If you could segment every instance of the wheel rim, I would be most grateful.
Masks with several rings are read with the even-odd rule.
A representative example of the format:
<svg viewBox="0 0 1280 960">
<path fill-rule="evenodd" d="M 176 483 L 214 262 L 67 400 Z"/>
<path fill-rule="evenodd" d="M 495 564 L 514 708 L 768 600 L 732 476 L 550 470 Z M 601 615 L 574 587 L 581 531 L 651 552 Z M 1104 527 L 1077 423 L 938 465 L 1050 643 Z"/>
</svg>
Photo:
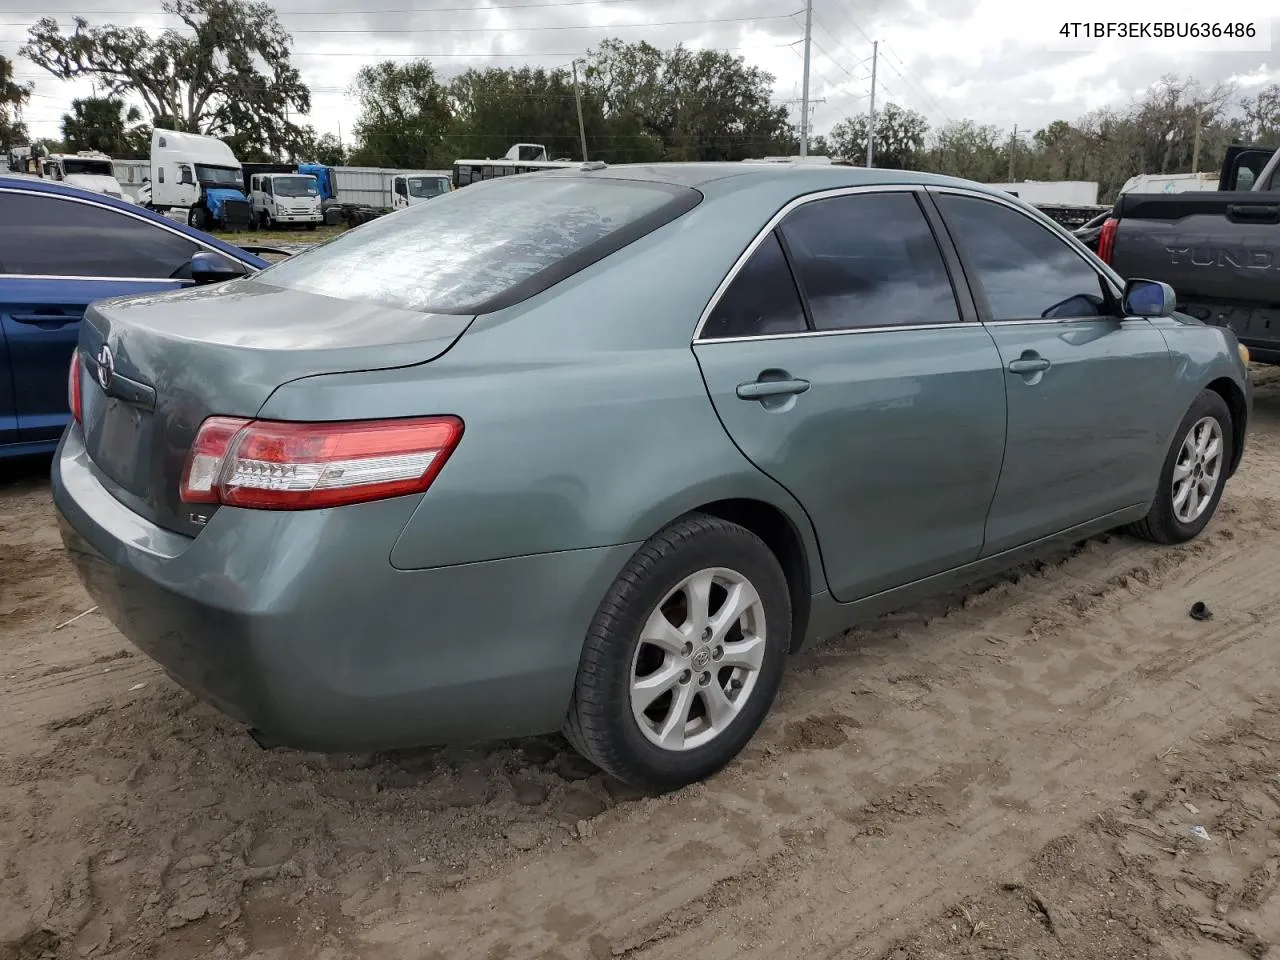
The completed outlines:
<svg viewBox="0 0 1280 960">
<path fill-rule="evenodd" d="M 765 611 L 758 593 L 747 578 L 730 568 L 703 568 L 680 582 L 649 615 L 643 627 L 630 671 L 629 698 L 633 716 L 645 737 L 655 746 L 674 752 L 693 750 L 719 737 L 732 723 L 757 687 L 766 647 Z"/>
<path fill-rule="evenodd" d="M 1172 482 L 1173 510 L 1176 519 L 1183 524 L 1189 524 L 1200 518 L 1208 507 L 1220 481 L 1223 459 L 1223 437 L 1221 425 L 1215 417 L 1204 417 L 1195 423 L 1184 437 L 1174 469 Z"/>
</svg>

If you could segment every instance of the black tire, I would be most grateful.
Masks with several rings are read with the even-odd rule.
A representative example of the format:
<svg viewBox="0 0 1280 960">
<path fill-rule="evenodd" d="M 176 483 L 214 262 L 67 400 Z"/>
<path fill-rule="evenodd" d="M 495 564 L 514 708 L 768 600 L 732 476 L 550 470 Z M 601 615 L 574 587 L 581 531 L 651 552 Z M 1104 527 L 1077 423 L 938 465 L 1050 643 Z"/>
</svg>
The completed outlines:
<svg viewBox="0 0 1280 960">
<path fill-rule="evenodd" d="M 753 736 L 774 702 L 791 642 L 792 612 L 786 577 L 776 557 L 759 537 L 740 526 L 707 515 L 692 514 L 667 526 L 639 548 L 611 586 L 590 626 L 582 652 L 571 704 L 563 727 L 566 737 L 581 754 L 617 779 L 644 790 L 665 792 L 710 776 L 730 762 Z M 646 620 L 685 579 L 704 569 L 727 568 L 747 580 L 754 588 L 763 608 L 765 647 L 755 684 L 736 716 L 711 741 L 682 751 L 668 750 L 648 740 L 631 710 L 630 687 L 632 666 Z M 718 682 L 726 668 L 706 672 Z M 705 715 L 707 701 L 700 700 L 700 708 Z M 702 697 L 695 689 L 689 696 Z"/>
<path fill-rule="evenodd" d="M 1234 453 L 1231 413 L 1224 399 L 1214 391 L 1204 390 L 1197 397 L 1178 426 L 1163 465 L 1155 498 L 1146 517 L 1125 529 L 1133 535 L 1156 543 L 1170 545 L 1187 542 L 1199 535 L 1212 518 L 1220 501 Z M 1173 479 L 1187 435 L 1205 417 L 1216 419 L 1221 436 L 1222 447 L 1216 483 L 1210 495 L 1208 506 L 1192 521 L 1184 522 L 1177 517 L 1174 506 Z"/>
</svg>

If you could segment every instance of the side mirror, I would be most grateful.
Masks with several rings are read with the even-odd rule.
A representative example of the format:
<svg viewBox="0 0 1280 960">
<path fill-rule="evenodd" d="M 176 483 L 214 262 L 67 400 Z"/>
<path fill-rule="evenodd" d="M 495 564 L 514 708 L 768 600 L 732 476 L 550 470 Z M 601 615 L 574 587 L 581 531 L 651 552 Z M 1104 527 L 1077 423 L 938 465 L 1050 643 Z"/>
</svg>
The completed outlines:
<svg viewBox="0 0 1280 960">
<path fill-rule="evenodd" d="M 235 279 L 247 275 L 247 268 L 241 263 L 218 253 L 205 251 L 201 251 L 192 256 L 189 263 L 192 280 L 198 285 L 205 285 Z"/>
<path fill-rule="evenodd" d="M 1124 284 L 1123 309 L 1126 316 L 1156 318 L 1172 316 L 1176 308 L 1176 295 L 1172 287 L 1166 283 L 1141 279 L 1131 279 Z"/>
</svg>

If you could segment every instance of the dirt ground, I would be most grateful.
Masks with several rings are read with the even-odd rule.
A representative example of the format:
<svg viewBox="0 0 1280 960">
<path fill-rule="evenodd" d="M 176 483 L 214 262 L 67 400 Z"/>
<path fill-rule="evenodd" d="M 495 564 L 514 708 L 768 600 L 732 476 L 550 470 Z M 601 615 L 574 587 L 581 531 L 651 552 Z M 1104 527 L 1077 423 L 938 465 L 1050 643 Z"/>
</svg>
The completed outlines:
<svg viewBox="0 0 1280 960">
<path fill-rule="evenodd" d="M 772 716 L 738 763 L 711 781 L 662 798 L 639 797 L 578 761 L 557 738 L 389 755 L 328 757 L 261 750 L 239 729 L 177 688 L 94 612 L 60 627 L 90 606 L 62 556 L 42 475 L 9 478 L 0 501 L 0 958 L 193 958 L 450 960 L 797 957 L 830 960 L 1230 958 L 1280 956 L 1280 797 L 1280 371 L 1262 370 L 1247 458 L 1204 538 L 1181 549 L 1159 549 L 1118 535 L 1091 540 L 983 588 L 893 615 L 797 658 Z M 1194 602 L 1207 603 L 1212 619 L 1189 617 Z"/>
</svg>

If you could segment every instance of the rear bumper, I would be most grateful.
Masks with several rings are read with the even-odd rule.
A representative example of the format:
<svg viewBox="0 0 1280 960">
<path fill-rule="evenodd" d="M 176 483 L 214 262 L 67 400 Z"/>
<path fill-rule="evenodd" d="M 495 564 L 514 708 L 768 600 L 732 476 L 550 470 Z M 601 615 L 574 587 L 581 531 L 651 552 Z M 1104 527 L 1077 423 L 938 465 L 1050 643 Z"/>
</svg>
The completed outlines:
<svg viewBox="0 0 1280 960">
<path fill-rule="evenodd" d="M 389 552 L 414 505 L 411 498 L 338 509 L 279 514 L 222 508 L 195 540 L 163 530 L 129 510 L 97 482 L 74 426 L 59 444 L 51 475 L 63 541 L 89 594 L 120 631 L 193 694 L 283 745 L 318 751 L 371 750 L 549 732 L 559 727 L 569 702 L 583 639 L 597 605 L 635 546 L 627 545 L 556 553 L 406 572 L 390 566 Z"/>
</svg>

